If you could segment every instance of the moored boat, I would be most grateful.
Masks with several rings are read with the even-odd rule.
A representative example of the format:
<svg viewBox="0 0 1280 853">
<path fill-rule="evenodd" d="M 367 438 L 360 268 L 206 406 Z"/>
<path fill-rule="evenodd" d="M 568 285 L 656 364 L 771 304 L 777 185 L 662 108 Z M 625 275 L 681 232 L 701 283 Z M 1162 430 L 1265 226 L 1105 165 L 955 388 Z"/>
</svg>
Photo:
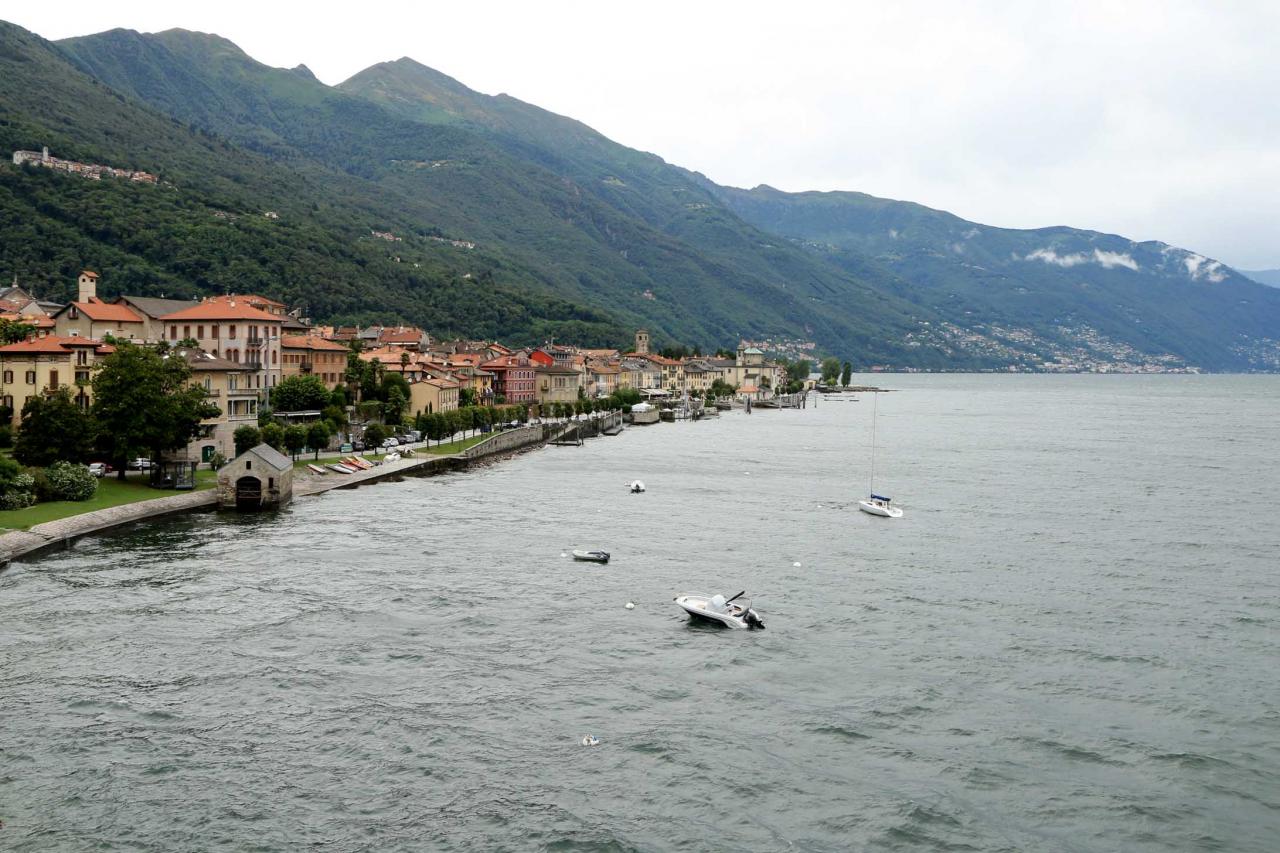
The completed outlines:
<svg viewBox="0 0 1280 853">
<path fill-rule="evenodd" d="M 899 518 L 903 516 L 903 509 L 893 506 L 891 498 L 872 493 L 869 498 L 859 500 L 859 509 L 866 513 L 882 517 Z"/>
<path fill-rule="evenodd" d="M 574 549 L 572 555 L 574 560 L 600 563 L 605 564 L 609 562 L 610 554 L 602 550 Z"/>
<path fill-rule="evenodd" d="M 674 600 L 693 619 L 701 620 L 736 629 L 764 629 L 765 625 L 758 613 L 751 608 L 749 601 L 739 601 L 746 591 L 743 591 L 729 599 L 720 594 L 709 595 L 702 593 L 686 593 L 676 596 Z"/>
<path fill-rule="evenodd" d="M 643 482 L 638 480 L 634 480 L 628 485 L 629 491 L 634 494 L 646 492 L 646 488 Z"/>
</svg>

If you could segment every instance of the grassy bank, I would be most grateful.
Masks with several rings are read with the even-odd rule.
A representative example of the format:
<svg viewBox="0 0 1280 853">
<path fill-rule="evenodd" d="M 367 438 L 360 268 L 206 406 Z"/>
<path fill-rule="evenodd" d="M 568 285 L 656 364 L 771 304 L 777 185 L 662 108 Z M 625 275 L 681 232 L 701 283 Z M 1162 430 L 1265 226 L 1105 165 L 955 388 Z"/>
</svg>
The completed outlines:
<svg viewBox="0 0 1280 853">
<path fill-rule="evenodd" d="M 41 503 L 19 510 L 0 511 L 0 528 L 24 530 L 38 524 L 111 507 L 179 494 L 179 491 L 151 488 L 143 477 L 131 478 L 121 481 L 110 475 L 99 480 L 96 494 L 87 501 L 56 501 Z M 216 475 L 214 471 L 202 470 L 197 472 L 196 490 L 208 489 L 216 484 Z"/>
<path fill-rule="evenodd" d="M 475 445 L 488 438 L 493 434 L 483 434 L 449 443 L 428 447 L 422 446 L 414 448 L 414 454 L 428 453 L 434 455 L 445 455 L 457 453 Z M 355 455 L 373 462 L 379 462 L 385 454 L 380 453 L 363 455 L 359 454 L 331 455 L 323 455 L 317 460 L 310 456 L 300 457 L 293 463 L 295 470 L 303 469 L 309 464 L 324 465 L 339 462 L 347 456 Z"/>
</svg>

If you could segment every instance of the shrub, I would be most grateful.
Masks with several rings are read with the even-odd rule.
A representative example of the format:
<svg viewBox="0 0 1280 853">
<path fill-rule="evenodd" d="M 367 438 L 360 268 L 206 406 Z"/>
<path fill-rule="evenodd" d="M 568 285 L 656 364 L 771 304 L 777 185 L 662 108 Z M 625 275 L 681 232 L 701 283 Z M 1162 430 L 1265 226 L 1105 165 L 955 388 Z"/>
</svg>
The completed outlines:
<svg viewBox="0 0 1280 853">
<path fill-rule="evenodd" d="M 50 486 L 58 499 L 76 501 L 89 500 L 96 492 L 98 481 L 85 466 L 63 461 L 59 461 L 49 466 L 45 472 Z"/>
<path fill-rule="evenodd" d="M 52 485 L 49 480 L 45 468 L 31 468 L 26 471 L 34 479 L 32 492 L 36 502 L 45 502 L 59 499 Z"/>
<path fill-rule="evenodd" d="M 25 508 L 31 506 L 35 503 L 35 496 L 29 492 L 11 492 L 0 496 L 0 510 L 13 510 Z"/>
<path fill-rule="evenodd" d="M 12 427 L 5 425 L 0 427 L 0 447 L 5 448 L 11 447 L 13 443 L 13 438 Z"/>
</svg>

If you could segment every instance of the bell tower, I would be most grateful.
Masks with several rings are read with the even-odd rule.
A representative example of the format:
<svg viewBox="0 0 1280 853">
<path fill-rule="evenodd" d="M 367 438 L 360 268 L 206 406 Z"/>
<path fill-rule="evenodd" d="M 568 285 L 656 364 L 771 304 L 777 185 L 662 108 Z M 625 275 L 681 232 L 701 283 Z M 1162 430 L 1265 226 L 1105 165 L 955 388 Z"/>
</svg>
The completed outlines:
<svg viewBox="0 0 1280 853">
<path fill-rule="evenodd" d="M 88 302 L 96 297 L 96 291 L 97 281 L 99 277 L 97 273 L 89 270 L 83 270 L 78 279 L 78 302 Z"/>
<path fill-rule="evenodd" d="M 650 338 L 647 330 L 641 329 L 636 331 L 635 336 L 635 352 L 639 354 L 649 354 Z"/>
</svg>

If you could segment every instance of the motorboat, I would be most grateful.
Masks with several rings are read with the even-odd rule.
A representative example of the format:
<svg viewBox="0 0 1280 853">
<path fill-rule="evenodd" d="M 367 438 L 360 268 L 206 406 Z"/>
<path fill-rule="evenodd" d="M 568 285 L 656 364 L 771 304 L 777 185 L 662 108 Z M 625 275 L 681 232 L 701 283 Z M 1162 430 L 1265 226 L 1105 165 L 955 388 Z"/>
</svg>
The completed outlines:
<svg viewBox="0 0 1280 853">
<path fill-rule="evenodd" d="M 903 517 L 903 510 L 897 506 L 893 506 L 891 498 L 872 493 L 869 498 L 859 500 L 859 510 L 879 517 L 898 518 Z"/>
<path fill-rule="evenodd" d="M 644 493 L 646 490 L 644 483 L 638 480 L 635 480 L 630 483 L 628 487 L 630 492 L 634 494 L 640 493 Z"/>
<path fill-rule="evenodd" d="M 572 554 L 574 560 L 600 563 L 604 564 L 609 562 L 610 555 L 607 551 L 599 550 L 573 549 Z"/>
<path fill-rule="evenodd" d="M 765 629 L 764 623 L 757 612 L 752 609 L 749 601 L 740 600 L 745 593 L 744 591 L 728 599 L 720 594 L 687 593 L 676 596 L 674 601 L 693 618 L 719 624 L 726 627 L 742 629 Z"/>
<path fill-rule="evenodd" d="M 401 460 L 401 455 L 395 451 L 391 451 L 385 455 L 382 461 L 384 464 L 387 463 L 397 462 Z"/>
</svg>

